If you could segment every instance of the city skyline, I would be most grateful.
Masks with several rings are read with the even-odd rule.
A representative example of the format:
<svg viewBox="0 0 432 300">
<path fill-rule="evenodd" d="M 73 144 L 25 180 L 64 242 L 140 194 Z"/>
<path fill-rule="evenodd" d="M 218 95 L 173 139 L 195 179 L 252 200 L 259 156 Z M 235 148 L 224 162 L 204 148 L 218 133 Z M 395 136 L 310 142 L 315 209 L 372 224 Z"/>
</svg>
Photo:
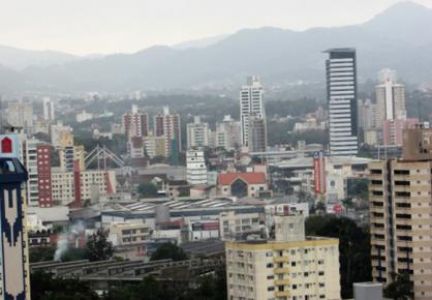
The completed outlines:
<svg viewBox="0 0 432 300">
<path fill-rule="evenodd" d="M 354 1 L 328 0 L 324 1 L 308 0 L 308 6 L 299 1 L 284 2 L 277 0 L 272 5 L 239 1 L 225 5 L 215 4 L 202 5 L 194 0 L 169 3 L 169 8 L 167 2 L 144 3 L 140 1 L 130 0 L 120 5 L 109 1 L 92 1 L 92 3 L 76 1 L 72 3 L 58 3 L 51 0 L 45 0 L 35 3 L 13 2 L 3 4 L 4 8 L 0 14 L 1 26 L 0 37 L 3 45 L 13 47 L 36 50 L 50 50 L 66 52 L 77 55 L 104 54 L 124 52 L 129 53 L 141 50 L 156 45 L 174 45 L 189 41 L 229 34 L 245 28 L 274 27 L 295 30 L 304 30 L 316 27 L 332 27 L 357 24 L 365 22 L 392 5 L 401 1 L 390 0 L 376 1 Z M 432 2 L 428 0 L 417 0 L 413 2 L 432 8 Z M 10 11 L 19 11 L 21 14 L 11 14 Z M 338 10 L 330 9 L 337 6 Z M 316 9 L 309 9 L 311 5 Z M 77 20 L 81 23 L 78 27 Z"/>
</svg>

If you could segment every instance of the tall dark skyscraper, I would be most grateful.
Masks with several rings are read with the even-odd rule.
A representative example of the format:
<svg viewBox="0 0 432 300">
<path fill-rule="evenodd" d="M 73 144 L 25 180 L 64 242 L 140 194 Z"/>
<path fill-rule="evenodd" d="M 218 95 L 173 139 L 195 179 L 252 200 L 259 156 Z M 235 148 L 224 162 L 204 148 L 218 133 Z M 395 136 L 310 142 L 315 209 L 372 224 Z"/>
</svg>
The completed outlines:
<svg viewBox="0 0 432 300">
<path fill-rule="evenodd" d="M 326 61 L 327 90 L 329 117 L 329 133 L 330 155 L 356 155 L 358 152 L 358 132 L 357 109 L 357 89 L 356 66 L 356 53 L 355 49 L 349 48 L 336 48 L 325 51 L 330 56 Z"/>
</svg>

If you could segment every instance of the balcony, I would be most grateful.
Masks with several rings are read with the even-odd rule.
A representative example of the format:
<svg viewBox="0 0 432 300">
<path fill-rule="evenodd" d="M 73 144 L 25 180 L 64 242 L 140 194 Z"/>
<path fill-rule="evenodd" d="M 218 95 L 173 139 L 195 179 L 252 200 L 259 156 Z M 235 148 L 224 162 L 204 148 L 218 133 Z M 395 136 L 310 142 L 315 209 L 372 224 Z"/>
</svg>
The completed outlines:
<svg viewBox="0 0 432 300">
<path fill-rule="evenodd" d="M 274 271 L 275 274 L 288 273 L 289 273 L 290 269 L 288 268 L 275 268 Z"/>
<path fill-rule="evenodd" d="M 274 282 L 276 286 L 281 285 L 288 285 L 290 284 L 290 280 L 288 279 L 276 279 Z"/>
<path fill-rule="evenodd" d="M 383 215 L 385 211 L 384 207 L 382 207 L 374 206 L 370 205 L 370 212 L 374 212 L 383 213 Z"/>
<path fill-rule="evenodd" d="M 289 297 L 290 295 L 289 291 L 276 291 L 275 293 L 275 297 Z"/>
<path fill-rule="evenodd" d="M 273 258 L 274 263 L 284 263 L 289 262 L 289 257 L 285 256 L 278 256 Z"/>
</svg>

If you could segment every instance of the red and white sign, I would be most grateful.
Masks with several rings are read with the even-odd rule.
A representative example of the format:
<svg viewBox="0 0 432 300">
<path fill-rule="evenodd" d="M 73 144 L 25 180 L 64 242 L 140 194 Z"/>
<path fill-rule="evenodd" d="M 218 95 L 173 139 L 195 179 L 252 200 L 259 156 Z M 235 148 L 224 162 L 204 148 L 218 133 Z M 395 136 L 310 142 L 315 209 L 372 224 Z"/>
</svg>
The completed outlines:
<svg viewBox="0 0 432 300">
<path fill-rule="evenodd" d="M 18 136 L 14 134 L 8 134 L 6 135 L 0 135 L 0 157 L 17 158 L 19 157 L 20 149 L 20 144 Z"/>
<path fill-rule="evenodd" d="M 324 154 L 321 150 L 320 152 L 315 152 L 314 154 L 313 161 L 314 173 L 315 193 L 320 195 L 325 194 L 326 190 L 325 166 L 325 159 Z"/>
</svg>

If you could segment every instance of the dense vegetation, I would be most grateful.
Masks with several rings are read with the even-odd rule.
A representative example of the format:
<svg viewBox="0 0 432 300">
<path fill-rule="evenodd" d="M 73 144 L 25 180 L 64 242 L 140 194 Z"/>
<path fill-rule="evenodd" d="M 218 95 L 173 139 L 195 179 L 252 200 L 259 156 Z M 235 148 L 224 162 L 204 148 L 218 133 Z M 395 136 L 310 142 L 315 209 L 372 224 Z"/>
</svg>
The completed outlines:
<svg viewBox="0 0 432 300">
<path fill-rule="evenodd" d="M 188 258 L 187 254 L 183 251 L 183 249 L 177 246 L 172 243 L 165 243 L 161 245 L 160 245 L 156 251 L 151 255 L 151 259 L 149 260 L 154 260 L 171 259 L 174 261 L 178 261 L 187 259 Z"/>
<path fill-rule="evenodd" d="M 77 300 L 75 299 L 84 300 L 97 300 L 100 299 L 87 283 L 74 279 L 66 279 L 56 278 L 53 274 L 42 272 L 36 272 L 31 274 L 31 299 L 36 300 Z"/>
<path fill-rule="evenodd" d="M 183 284 L 163 283 L 150 276 L 145 278 L 138 284 L 125 284 L 127 285 L 113 287 L 102 299 L 105 300 L 115 300 L 119 299 L 126 300 L 201 300 L 227 300 L 226 287 L 226 282 L 225 269 L 221 268 L 214 273 L 201 277 L 196 284 L 192 287 L 190 282 L 186 282 Z"/>
</svg>

